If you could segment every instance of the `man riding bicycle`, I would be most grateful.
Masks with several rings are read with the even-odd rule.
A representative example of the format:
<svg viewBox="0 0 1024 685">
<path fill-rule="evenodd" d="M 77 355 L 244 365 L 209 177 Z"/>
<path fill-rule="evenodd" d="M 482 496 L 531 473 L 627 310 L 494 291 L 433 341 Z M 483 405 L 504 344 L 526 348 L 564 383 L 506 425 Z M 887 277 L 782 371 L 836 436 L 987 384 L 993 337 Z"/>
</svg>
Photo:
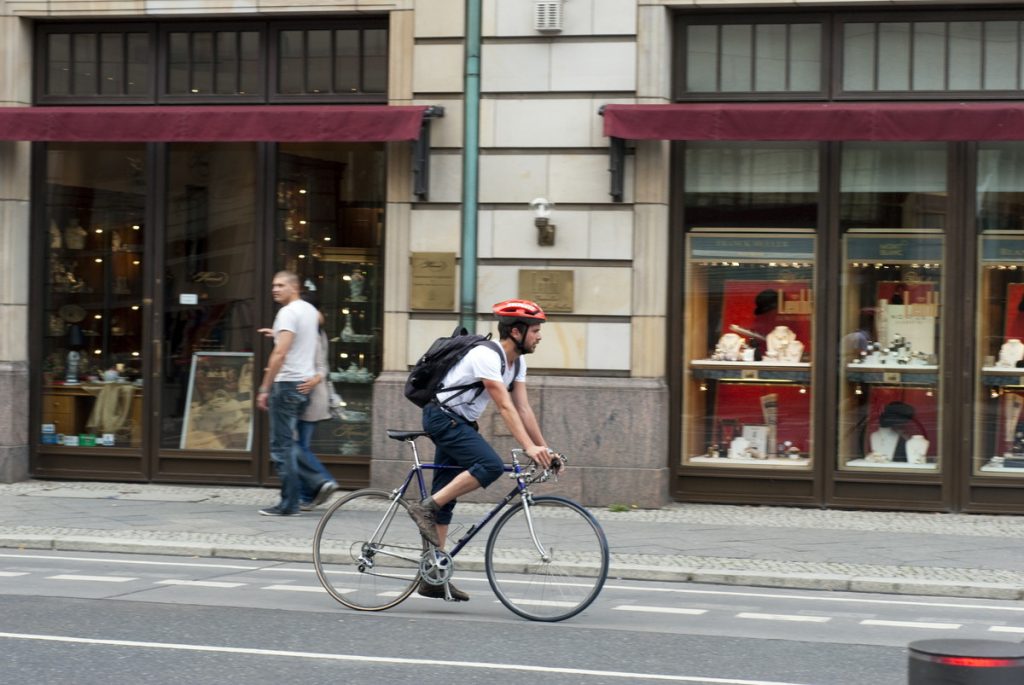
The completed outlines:
<svg viewBox="0 0 1024 685">
<path fill-rule="evenodd" d="M 528 300 L 510 299 L 494 305 L 492 309 L 498 320 L 499 344 L 504 361 L 492 345 L 477 345 L 447 372 L 441 386 L 451 388 L 482 382 L 484 392 L 440 391 L 423 409 L 423 427 L 435 444 L 435 464 L 457 466 L 464 470 L 444 469 L 435 471 L 430 496 L 409 506 L 410 514 L 425 539 L 439 548 L 443 548 L 457 497 L 489 485 L 503 474 L 503 461 L 479 433 L 477 421 L 492 400 L 510 432 L 529 457 L 546 469 L 551 463 L 551 455 L 527 396 L 525 355 L 532 353 L 541 339 L 540 327 L 547 317 L 540 306 Z M 444 598 L 444 588 L 420 581 L 418 593 L 425 597 Z M 449 583 L 452 599 L 468 602 L 469 596 Z"/>
</svg>

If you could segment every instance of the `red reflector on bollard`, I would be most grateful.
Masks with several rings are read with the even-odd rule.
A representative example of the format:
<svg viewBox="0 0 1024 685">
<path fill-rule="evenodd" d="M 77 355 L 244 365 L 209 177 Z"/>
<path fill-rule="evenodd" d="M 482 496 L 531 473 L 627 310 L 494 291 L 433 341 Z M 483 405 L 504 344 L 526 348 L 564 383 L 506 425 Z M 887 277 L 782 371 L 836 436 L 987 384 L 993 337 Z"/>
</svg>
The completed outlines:
<svg viewBox="0 0 1024 685">
<path fill-rule="evenodd" d="M 935 657 L 931 660 L 946 665 L 974 668 L 1002 668 L 1020 665 L 1019 660 L 967 657 Z"/>
</svg>

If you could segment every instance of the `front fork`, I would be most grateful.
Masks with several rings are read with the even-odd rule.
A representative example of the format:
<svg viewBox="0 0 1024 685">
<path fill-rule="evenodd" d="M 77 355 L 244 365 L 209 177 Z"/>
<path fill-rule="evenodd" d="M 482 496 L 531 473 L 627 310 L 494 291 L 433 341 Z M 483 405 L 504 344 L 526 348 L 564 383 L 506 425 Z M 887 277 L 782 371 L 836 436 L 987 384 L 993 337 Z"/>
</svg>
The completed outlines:
<svg viewBox="0 0 1024 685">
<path fill-rule="evenodd" d="M 512 454 L 513 470 L 513 477 L 517 478 L 519 484 L 521 501 L 531 539 L 543 562 L 550 562 L 551 558 L 538 538 L 533 523 L 531 508 L 533 502 L 532 495 L 526 485 L 516 453 L 519 450 L 513 450 Z"/>
</svg>

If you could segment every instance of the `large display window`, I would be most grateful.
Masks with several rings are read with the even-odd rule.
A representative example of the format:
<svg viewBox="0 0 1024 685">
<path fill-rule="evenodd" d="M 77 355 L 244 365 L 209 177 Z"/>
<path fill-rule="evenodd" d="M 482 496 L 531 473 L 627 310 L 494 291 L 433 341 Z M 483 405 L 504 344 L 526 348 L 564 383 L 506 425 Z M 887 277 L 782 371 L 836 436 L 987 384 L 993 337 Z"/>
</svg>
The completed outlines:
<svg viewBox="0 0 1024 685">
<path fill-rule="evenodd" d="M 978 271 L 977 366 L 975 440 L 973 473 L 980 476 L 1020 478 L 1024 473 L 1024 315 L 1024 237 L 1021 232 L 1024 207 L 1024 142 L 994 142 L 979 144 L 977 167 L 977 216 L 980 266 Z"/>
<path fill-rule="evenodd" d="M 938 470 L 939 408 L 940 313 L 943 242 L 941 236 L 926 234 L 899 234 L 853 231 L 844 238 L 842 373 L 839 433 L 839 467 L 845 469 L 875 469 Z"/>
<path fill-rule="evenodd" d="M 718 467 L 809 468 L 813 456 L 811 370 L 813 328 L 814 234 L 755 231 L 726 233 L 693 231 L 687 238 L 687 252 L 683 464 Z"/>
<path fill-rule="evenodd" d="M 146 237 L 145 214 L 144 145 L 53 144 L 47 150 L 45 272 L 42 349 L 41 418 L 38 442 L 48 450 L 71 450 L 102 447 L 139 448 L 142 440 L 142 364 L 146 346 L 142 337 L 143 256 Z"/>
<path fill-rule="evenodd" d="M 842 470 L 866 470 L 898 472 L 939 471 L 941 464 L 941 310 L 944 275 L 945 230 L 948 226 L 947 147 L 945 143 L 902 143 L 852 142 L 842 144 L 839 211 L 843 250 L 840 388 L 838 427 L 838 467 Z"/>
</svg>

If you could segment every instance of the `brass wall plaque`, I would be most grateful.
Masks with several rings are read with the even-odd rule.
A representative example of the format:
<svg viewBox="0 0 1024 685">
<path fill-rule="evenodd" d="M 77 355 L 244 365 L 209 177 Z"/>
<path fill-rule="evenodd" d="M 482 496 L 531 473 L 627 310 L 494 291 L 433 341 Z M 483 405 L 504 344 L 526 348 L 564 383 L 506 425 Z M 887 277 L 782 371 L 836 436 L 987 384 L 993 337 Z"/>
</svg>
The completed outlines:
<svg viewBox="0 0 1024 685">
<path fill-rule="evenodd" d="M 455 271 L 456 253 L 424 252 L 411 253 L 410 306 L 411 310 L 431 310 L 452 311 L 455 307 Z"/>
<path fill-rule="evenodd" d="M 574 307 L 574 272 L 570 270 L 534 270 L 520 269 L 519 274 L 519 297 L 537 302 L 544 310 L 552 312 L 572 312 Z"/>
</svg>

